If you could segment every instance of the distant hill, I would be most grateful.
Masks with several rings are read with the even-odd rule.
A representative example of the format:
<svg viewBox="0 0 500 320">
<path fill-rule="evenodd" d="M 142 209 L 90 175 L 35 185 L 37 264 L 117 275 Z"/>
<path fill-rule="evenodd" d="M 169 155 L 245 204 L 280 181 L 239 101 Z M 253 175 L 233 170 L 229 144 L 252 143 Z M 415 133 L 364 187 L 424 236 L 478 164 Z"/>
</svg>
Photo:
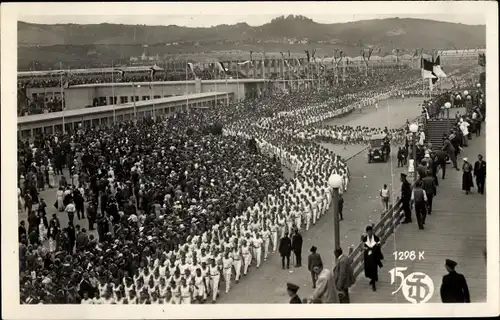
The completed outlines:
<svg viewBox="0 0 500 320">
<path fill-rule="evenodd" d="M 191 28 L 174 25 L 158 26 L 112 24 L 105 23 L 88 25 L 68 24 L 47 25 L 18 22 L 18 40 L 20 60 L 30 58 L 21 56 L 27 52 L 38 52 L 43 47 L 57 46 L 57 51 L 64 47 L 68 51 L 74 51 L 73 46 L 91 48 L 105 47 L 114 52 L 122 50 L 121 55 L 128 54 L 128 50 L 115 48 L 125 46 L 136 47 L 140 53 L 144 45 L 157 48 L 164 47 L 156 52 L 197 52 L 234 49 L 259 52 L 273 50 L 277 52 L 287 50 L 303 53 L 305 48 L 318 48 L 317 57 L 322 54 L 331 55 L 332 47 L 341 47 L 358 55 L 360 46 L 372 46 L 381 49 L 382 54 L 391 52 L 393 47 L 402 49 L 403 52 L 412 52 L 417 48 L 425 48 L 428 52 L 434 48 L 469 48 L 484 47 L 486 42 L 485 25 L 476 26 L 420 19 L 398 18 L 367 20 L 346 23 L 322 24 L 302 16 L 284 16 L 273 19 L 270 23 L 254 27 L 244 23 L 232 25 L 220 25 L 208 28 Z M 175 46 L 165 46 L 175 42 Z M 34 54 L 37 59 L 41 59 L 38 54 Z M 23 49 L 34 47 L 38 49 Z"/>
<path fill-rule="evenodd" d="M 300 16 L 289 16 L 274 19 L 270 22 L 261 26 L 252 27 L 245 23 L 241 23 L 233 25 L 221 25 L 208 28 L 192 28 L 173 25 L 165 26 L 128 25 L 106 23 L 89 25 L 67 24 L 47 25 L 18 22 L 18 42 L 20 46 L 40 45 L 44 46 L 59 45 L 84 45 L 88 44 L 127 45 L 136 44 L 149 45 L 161 43 L 188 41 L 234 41 L 257 40 L 263 41 L 276 40 L 284 38 L 306 38 L 311 41 L 325 41 L 337 39 L 341 42 L 356 42 L 361 41 L 374 45 L 387 45 L 392 41 L 395 46 L 412 48 L 423 47 L 441 47 L 445 46 L 468 47 L 481 46 L 485 44 L 485 25 L 474 26 L 461 24 L 419 19 L 403 19 L 395 18 L 359 21 L 346 23 L 326 24 L 317 23 L 310 19 Z"/>
</svg>

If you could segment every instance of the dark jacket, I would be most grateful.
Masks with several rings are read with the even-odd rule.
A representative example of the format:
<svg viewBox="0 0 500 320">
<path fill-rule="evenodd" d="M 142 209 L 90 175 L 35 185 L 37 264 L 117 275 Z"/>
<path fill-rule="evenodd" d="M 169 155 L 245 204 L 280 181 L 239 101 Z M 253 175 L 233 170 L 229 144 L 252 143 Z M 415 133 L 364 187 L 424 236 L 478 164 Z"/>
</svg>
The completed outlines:
<svg viewBox="0 0 500 320">
<path fill-rule="evenodd" d="M 280 239 L 279 250 L 281 256 L 290 256 L 291 250 L 292 250 L 292 246 L 291 239 L 287 236 Z"/>
<path fill-rule="evenodd" d="M 410 201 L 411 199 L 411 187 L 410 183 L 406 180 L 404 180 L 404 181 L 401 185 L 401 199 L 405 201 Z"/>
<path fill-rule="evenodd" d="M 420 179 L 421 179 L 426 176 L 427 167 L 420 164 L 420 165 L 417 166 L 416 170 L 418 174 L 419 178 Z"/>
<path fill-rule="evenodd" d="M 316 253 L 311 253 L 308 257 L 308 270 L 311 271 L 312 271 L 315 266 L 323 266 L 323 263 L 320 254 Z"/>
<path fill-rule="evenodd" d="M 436 187 L 434 178 L 431 176 L 427 176 L 422 179 L 422 189 L 428 194 L 436 195 L 437 189 Z"/>
<path fill-rule="evenodd" d="M 302 251 L 302 247 L 303 241 L 302 237 L 299 233 L 295 233 L 292 237 L 292 248 L 294 252 L 300 252 Z"/>
<path fill-rule="evenodd" d="M 475 176 L 479 178 L 484 178 L 486 175 L 486 162 L 484 161 L 483 160 L 481 164 L 479 161 L 476 161 L 474 165 L 474 169 L 473 172 L 474 176 Z"/>
<path fill-rule="evenodd" d="M 76 248 L 79 249 L 84 249 L 88 242 L 88 235 L 85 233 L 82 232 L 78 234 L 76 238 Z"/>
<path fill-rule="evenodd" d="M 440 290 L 441 299 L 443 303 L 470 303 L 470 296 L 468 286 L 465 277 L 461 274 L 457 273 L 455 270 L 444 276 L 443 275 L 442 284 Z"/>
<path fill-rule="evenodd" d="M 302 302 L 300 298 L 296 295 L 295 296 L 291 298 L 290 303 L 291 304 L 302 304 Z"/>
<path fill-rule="evenodd" d="M 450 141 L 451 140 L 446 139 L 444 142 L 442 150 L 448 153 L 449 154 L 453 154 L 455 152 L 455 148 Z"/>
</svg>

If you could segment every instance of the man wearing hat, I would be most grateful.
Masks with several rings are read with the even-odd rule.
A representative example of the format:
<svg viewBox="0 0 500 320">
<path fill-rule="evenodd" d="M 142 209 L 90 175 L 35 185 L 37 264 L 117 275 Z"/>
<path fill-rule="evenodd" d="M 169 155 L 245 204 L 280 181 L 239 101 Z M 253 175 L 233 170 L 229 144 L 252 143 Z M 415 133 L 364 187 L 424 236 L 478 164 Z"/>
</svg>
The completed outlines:
<svg viewBox="0 0 500 320">
<path fill-rule="evenodd" d="M 319 253 L 317 253 L 317 248 L 313 245 L 310 250 L 311 254 L 308 257 L 308 270 L 310 271 L 313 285 L 313 288 L 316 288 L 317 275 L 313 270 L 315 266 L 322 266 L 323 264 L 321 257 Z"/>
<path fill-rule="evenodd" d="M 407 175 L 405 173 L 401 173 L 400 177 L 401 181 L 401 196 L 402 206 L 404 211 L 405 217 L 405 219 L 403 223 L 408 223 L 412 222 L 411 215 L 410 201 L 411 199 L 411 187 L 410 183 L 406 180 Z"/>
<path fill-rule="evenodd" d="M 413 202 L 415 206 L 415 213 L 417 220 L 418 225 L 420 230 L 424 229 L 423 225 L 425 224 L 426 216 L 427 204 L 426 204 L 428 200 L 425 192 L 422 188 L 422 181 L 418 180 L 415 185 L 412 191 L 411 196 L 411 202 Z"/>
<path fill-rule="evenodd" d="M 432 176 L 432 172 L 433 171 L 429 170 L 426 172 L 426 176 L 422 179 L 422 189 L 425 191 L 427 199 L 427 215 L 431 215 L 432 211 L 433 197 L 436 196 L 437 192 L 437 188 L 436 186 L 434 177 Z"/>
<path fill-rule="evenodd" d="M 440 292 L 442 303 L 470 303 L 470 296 L 468 286 L 465 278 L 463 275 L 456 272 L 455 268 L 457 264 L 454 260 L 446 259 L 445 262 L 445 267 L 449 274 L 443 276 Z"/>
<path fill-rule="evenodd" d="M 299 291 L 299 286 L 296 285 L 291 283 L 287 283 L 287 292 L 288 294 L 291 298 L 289 303 L 292 304 L 300 304 L 303 302 L 297 294 L 298 289 Z"/>
</svg>

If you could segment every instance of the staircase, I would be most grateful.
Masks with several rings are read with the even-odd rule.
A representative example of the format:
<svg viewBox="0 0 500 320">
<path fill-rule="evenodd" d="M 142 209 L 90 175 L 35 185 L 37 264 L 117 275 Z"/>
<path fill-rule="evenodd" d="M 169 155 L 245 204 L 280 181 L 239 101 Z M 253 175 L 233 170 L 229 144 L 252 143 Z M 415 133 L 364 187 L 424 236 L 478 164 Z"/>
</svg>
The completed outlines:
<svg viewBox="0 0 500 320">
<path fill-rule="evenodd" d="M 428 119 L 426 127 L 426 135 L 427 139 L 432 145 L 432 150 L 435 151 L 441 148 L 443 143 L 442 137 L 444 133 L 448 133 L 451 128 L 453 128 L 454 123 L 456 119 Z"/>
</svg>

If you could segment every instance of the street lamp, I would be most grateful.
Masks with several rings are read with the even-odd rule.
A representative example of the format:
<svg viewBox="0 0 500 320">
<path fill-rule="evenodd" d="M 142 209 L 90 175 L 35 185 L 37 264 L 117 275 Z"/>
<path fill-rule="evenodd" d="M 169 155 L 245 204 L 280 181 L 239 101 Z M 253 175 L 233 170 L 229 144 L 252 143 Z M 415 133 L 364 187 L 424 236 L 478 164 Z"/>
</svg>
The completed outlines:
<svg viewBox="0 0 500 320">
<path fill-rule="evenodd" d="M 338 174 L 335 173 L 330 176 L 328 180 L 328 184 L 332 189 L 333 193 L 332 200 L 333 211 L 334 227 L 334 248 L 339 250 L 340 246 L 340 238 L 339 215 L 339 189 L 342 185 L 342 177 Z"/>
<path fill-rule="evenodd" d="M 412 134 L 412 159 L 410 159 L 409 164 L 408 173 L 412 173 L 413 181 L 417 180 L 416 179 L 415 169 L 416 163 L 416 142 L 418 129 L 419 127 L 417 123 L 414 123 L 410 124 L 409 129 Z"/>
</svg>

